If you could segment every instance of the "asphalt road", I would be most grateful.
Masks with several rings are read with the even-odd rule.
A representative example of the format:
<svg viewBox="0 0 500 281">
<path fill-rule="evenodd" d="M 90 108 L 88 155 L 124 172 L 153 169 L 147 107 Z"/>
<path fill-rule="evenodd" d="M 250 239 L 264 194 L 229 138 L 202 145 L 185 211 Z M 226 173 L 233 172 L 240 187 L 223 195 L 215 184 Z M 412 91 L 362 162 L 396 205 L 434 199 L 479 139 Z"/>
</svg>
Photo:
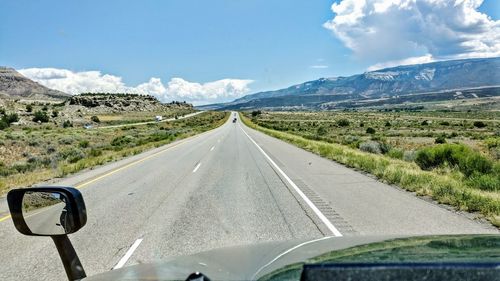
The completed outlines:
<svg viewBox="0 0 500 281">
<path fill-rule="evenodd" d="M 239 122 L 231 123 L 232 116 L 227 123 L 219 128 L 97 169 L 76 175 L 53 184 L 79 187 L 86 201 L 88 216 L 87 226 L 70 237 L 89 276 L 116 267 L 158 261 L 167 257 L 194 253 L 215 248 L 261 242 L 330 236 L 402 234 L 499 233 L 495 228 L 416 197 L 412 194 L 381 183 L 369 177 L 248 128 Z M 0 280 L 65 280 L 65 274 L 51 239 L 46 237 L 29 237 L 18 234 L 9 218 L 0 222 Z M 0 216 L 6 209 L 4 200 L 0 200 Z"/>
</svg>

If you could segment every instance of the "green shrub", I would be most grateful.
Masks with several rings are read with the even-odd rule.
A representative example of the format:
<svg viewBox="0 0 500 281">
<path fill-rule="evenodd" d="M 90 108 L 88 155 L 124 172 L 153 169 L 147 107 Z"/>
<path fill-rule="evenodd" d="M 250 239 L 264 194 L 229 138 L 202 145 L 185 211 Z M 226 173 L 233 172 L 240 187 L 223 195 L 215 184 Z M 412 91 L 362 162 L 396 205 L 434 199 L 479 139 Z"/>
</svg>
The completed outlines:
<svg viewBox="0 0 500 281">
<path fill-rule="evenodd" d="M 94 115 L 94 116 L 91 117 L 91 121 L 95 122 L 96 123 L 100 123 L 100 121 L 99 117 Z"/>
<path fill-rule="evenodd" d="M 461 144 L 442 144 L 424 148 L 418 151 L 415 160 L 418 166 L 424 170 L 430 170 L 439 167 L 449 166 L 452 167 L 457 167 L 465 176 L 469 177 L 475 173 L 479 173 L 483 174 L 491 172 L 493 165 L 492 161 L 483 156 L 478 152 L 473 150 L 466 146 Z"/>
<path fill-rule="evenodd" d="M 484 122 L 480 121 L 474 121 L 473 124 L 473 126 L 479 128 L 483 128 L 487 126 Z"/>
<path fill-rule="evenodd" d="M 103 151 L 102 153 L 102 150 L 98 149 L 94 149 L 94 148 L 90 150 L 89 155 L 89 156 L 94 157 L 96 157 L 102 155 Z"/>
<path fill-rule="evenodd" d="M 136 139 L 132 136 L 127 135 L 125 136 L 120 136 L 115 138 L 111 141 L 111 145 L 117 147 L 123 146 L 131 143 Z"/>
<path fill-rule="evenodd" d="M 427 120 L 424 120 L 421 124 L 422 126 L 426 126 L 430 124 L 431 123 Z"/>
<path fill-rule="evenodd" d="M 490 174 L 474 174 L 467 182 L 468 185 L 474 188 L 478 188 L 482 190 L 489 191 L 493 191 L 495 192 L 500 191 L 500 175 Z"/>
<path fill-rule="evenodd" d="M 386 127 L 391 127 L 391 123 L 388 121 L 386 121 L 385 126 Z"/>
<path fill-rule="evenodd" d="M 67 160 L 70 163 L 75 163 L 85 157 L 85 155 L 81 150 L 74 148 L 71 148 L 63 150 L 59 153 L 59 156 L 63 159 Z"/>
<path fill-rule="evenodd" d="M 16 122 L 20 121 L 19 120 L 19 118 L 17 114 L 15 113 L 10 113 L 12 114 L 8 114 L 3 117 L 5 121 L 9 124 Z"/>
<path fill-rule="evenodd" d="M 371 134 L 375 134 L 375 132 L 376 132 L 374 128 L 370 127 L 369 126 L 366 130 L 366 133 Z"/>
<path fill-rule="evenodd" d="M 87 140 L 83 140 L 79 142 L 79 146 L 82 148 L 87 148 L 89 145 L 89 141 Z"/>
<path fill-rule="evenodd" d="M 34 107 L 30 104 L 27 104 L 26 107 L 26 111 L 28 112 L 32 112 L 33 108 Z"/>
<path fill-rule="evenodd" d="M 3 130 L 9 127 L 9 125 L 5 120 L 1 119 L 0 120 L 0 130 Z"/>
<path fill-rule="evenodd" d="M 51 116 L 55 118 L 56 117 L 58 116 L 59 112 L 57 110 L 53 110 Z"/>
<path fill-rule="evenodd" d="M 73 123 L 71 121 L 67 120 L 66 119 L 63 123 L 63 128 L 73 127 Z"/>
<path fill-rule="evenodd" d="M 38 122 L 45 123 L 49 121 L 49 117 L 46 112 L 40 111 L 36 111 L 34 114 L 33 122 Z"/>
<path fill-rule="evenodd" d="M 255 111 L 251 111 L 253 112 L 251 113 L 252 117 L 257 117 L 257 116 L 262 114 L 263 113 L 259 110 Z"/>
<path fill-rule="evenodd" d="M 439 123 L 441 124 L 440 125 L 444 126 L 448 126 L 451 124 L 447 121 L 443 121 Z"/>
<path fill-rule="evenodd" d="M 444 136 L 440 136 L 436 138 L 435 141 L 436 144 L 442 144 L 446 143 L 446 138 Z"/>
<path fill-rule="evenodd" d="M 388 151 L 387 156 L 388 156 L 395 159 L 403 159 L 404 155 L 404 151 L 399 149 L 398 149 L 393 148 Z"/>
<path fill-rule="evenodd" d="M 350 125 L 350 122 L 346 119 L 341 119 L 337 121 L 337 125 L 341 127 L 346 127 Z"/>
<path fill-rule="evenodd" d="M 316 134 L 320 136 L 326 135 L 328 131 L 327 130 L 324 126 L 321 126 L 317 128 L 317 130 Z"/>
</svg>

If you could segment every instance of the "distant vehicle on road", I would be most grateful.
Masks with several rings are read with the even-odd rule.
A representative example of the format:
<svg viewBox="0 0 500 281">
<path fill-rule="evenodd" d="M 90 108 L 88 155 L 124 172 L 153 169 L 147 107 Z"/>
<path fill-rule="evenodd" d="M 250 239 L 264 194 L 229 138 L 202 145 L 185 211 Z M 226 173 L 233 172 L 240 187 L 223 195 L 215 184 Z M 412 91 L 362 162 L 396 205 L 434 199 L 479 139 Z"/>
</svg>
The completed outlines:
<svg viewBox="0 0 500 281">
<path fill-rule="evenodd" d="M 163 119 L 163 117 L 158 115 L 159 116 L 155 116 L 155 121 L 158 122 L 162 121 Z"/>
<path fill-rule="evenodd" d="M 237 119 L 238 118 L 234 118 L 233 121 L 233 123 L 236 123 Z"/>
<path fill-rule="evenodd" d="M 90 124 L 85 124 L 83 127 L 86 129 L 91 129 L 94 127 Z"/>
</svg>

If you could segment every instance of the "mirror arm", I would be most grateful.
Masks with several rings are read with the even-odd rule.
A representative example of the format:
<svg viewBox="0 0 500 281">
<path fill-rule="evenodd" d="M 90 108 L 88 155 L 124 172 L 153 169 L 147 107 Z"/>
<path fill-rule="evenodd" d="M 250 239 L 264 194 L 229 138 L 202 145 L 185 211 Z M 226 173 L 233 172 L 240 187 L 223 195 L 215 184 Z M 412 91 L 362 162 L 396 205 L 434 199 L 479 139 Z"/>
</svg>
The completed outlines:
<svg viewBox="0 0 500 281">
<path fill-rule="evenodd" d="M 69 239 L 67 235 L 59 235 L 55 236 L 51 236 L 55 244 L 65 269 L 67 276 L 69 280 L 79 280 L 85 278 L 86 274 L 73 246 Z"/>
</svg>

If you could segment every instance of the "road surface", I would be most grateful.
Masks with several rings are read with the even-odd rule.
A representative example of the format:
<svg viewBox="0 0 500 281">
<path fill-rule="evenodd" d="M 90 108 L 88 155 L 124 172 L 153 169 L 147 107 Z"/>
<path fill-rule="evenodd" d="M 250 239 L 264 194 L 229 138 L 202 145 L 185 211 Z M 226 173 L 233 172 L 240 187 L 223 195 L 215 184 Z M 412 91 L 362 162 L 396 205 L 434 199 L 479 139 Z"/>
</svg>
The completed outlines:
<svg viewBox="0 0 500 281">
<path fill-rule="evenodd" d="M 369 177 L 246 127 L 240 122 L 232 123 L 232 116 L 226 124 L 214 130 L 62 180 L 56 185 L 67 185 L 79 187 L 86 202 L 88 217 L 87 225 L 77 233 L 70 236 L 88 275 L 138 263 L 154 262 L 171 256 L 189 254 L 225 246 L 242 245 L 258 242 L 345 235 L 487 233 L 499 233 L 495 228 L 416 197 L 412 194 L 381 183 Z M 51 239 L 46 237 L 27 237 L 17 233 L 10 219 L 4 219 L 0 224 L 0 280 L 65 280 L 65 274 Z M 5 200 L 0 200 L 0 215 L 6 211 Z"/>
</svg>

